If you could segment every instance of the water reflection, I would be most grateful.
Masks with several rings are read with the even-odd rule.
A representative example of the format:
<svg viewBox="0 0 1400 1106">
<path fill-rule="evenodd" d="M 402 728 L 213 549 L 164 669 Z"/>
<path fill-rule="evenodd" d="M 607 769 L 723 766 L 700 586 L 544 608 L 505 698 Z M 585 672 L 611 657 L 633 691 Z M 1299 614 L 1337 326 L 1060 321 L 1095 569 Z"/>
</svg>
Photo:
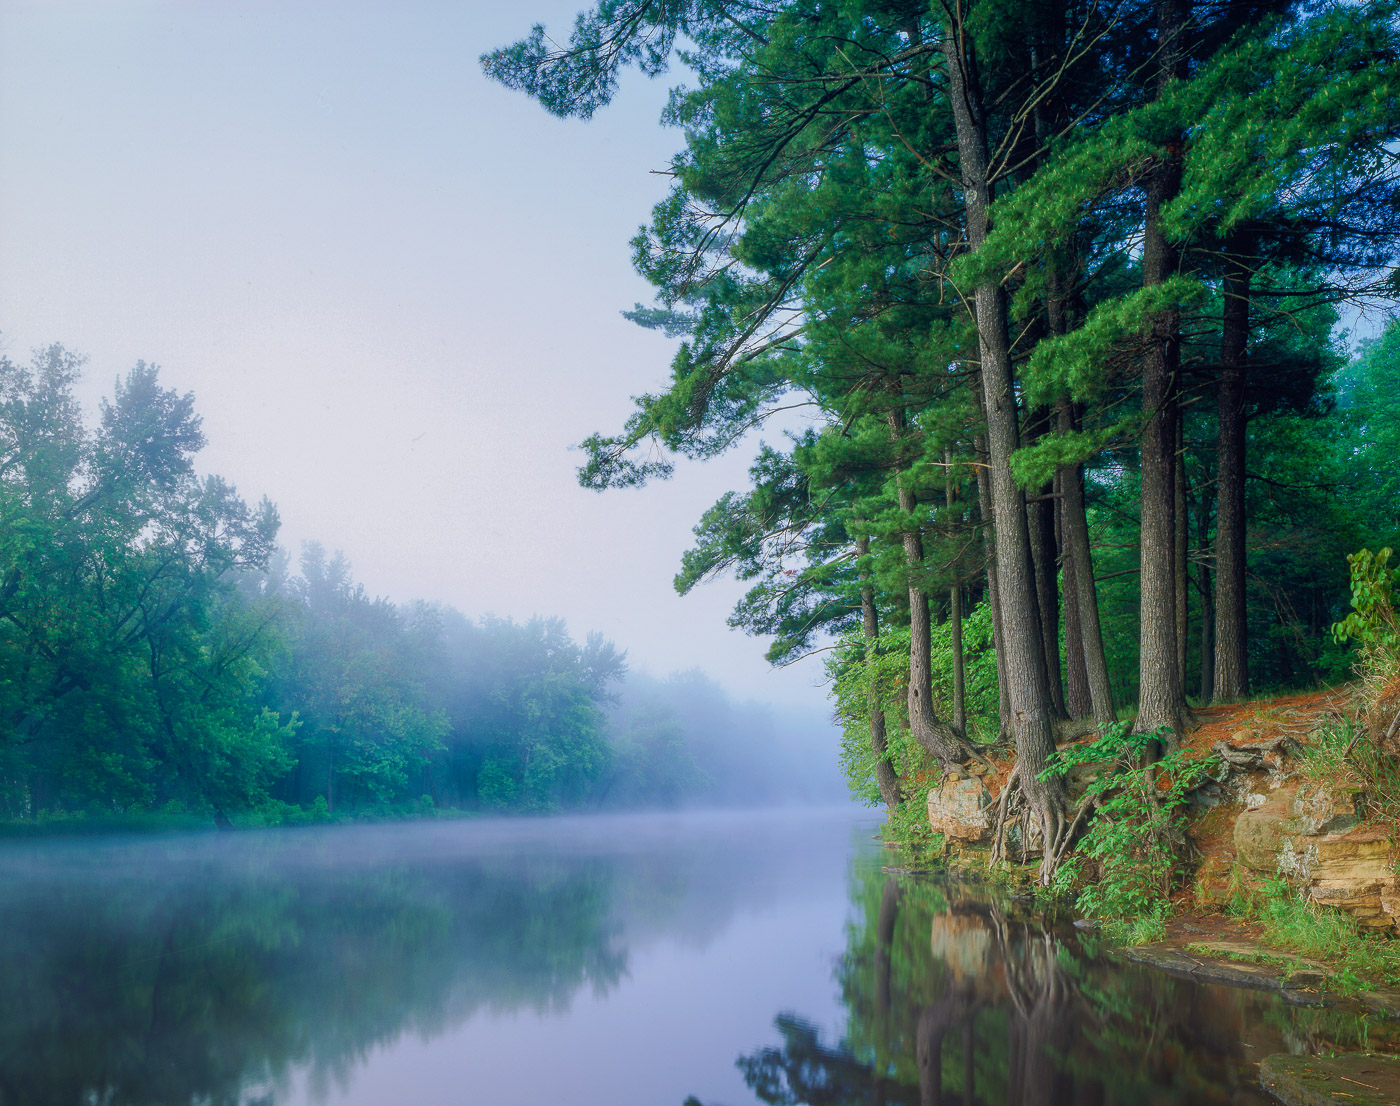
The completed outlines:
<svg viewBox="0 0 1400 1106">
<path fill-rule="evenodd" d="M 851 817 L 763 816 L 620 818 L 295 832 L 137 842 L 74 842 L 0 847 L 0 1106 L 59 1104 L 261 1106 L 323 1100 L 356 1104 L 437 1101 L 653 1103 L 737 1104 L 745 1094 L 767 1103 L 999 1105 L 1261 1103 L 1256 1062 L 1268 1053 L 1400 1045 L 1393 1022 L 1372 1024 L 1340 1011 L 1292 1007 L 1271 994 L 1194 985 L 1107 957 L 1092 937 L 1048 920 L 1030 905 L 970 885 L 883 873 L 866 824 L 853 835 Z"/>
<path fill-rule="evenodd" d="M 802 873 L 779 871 L 780 857 L 763 860 L 764 838 L 784 849 L 784 823 L 740 818 L 705 822 L 635 818 L 307 831 L 149 841 L 61 842 L 5 846 L 0 857 L 0 1105 L 39 1106 L 49 1103 L 229 1104 L 284 1101 L 292 1074 L 318 1098 L 350 1088 L 370 1056 L 406 1035 L 428 1041 L 478 1015 L 564 1012 L 579 993 L 606 995 L 626 979 L 632 948 L 658 934 L 702 944 L 741 907 L 760 903 Z M 850 841 L 849 817 L 826 828 L 819 845 L 843 857 Z"/>
<path fill-rule="evenodd" d="M 782 1042 L 738 1059 L 748 1085 L 762 1102 L 824 1106 L 866 1103 L 929 1106 L 1005 1103 L 1012 1106 L 1137 1106 L 1141 1104 L 1272 1103 L 1258 1087 L 1258 1061 L 1271 1053 L 1315 1053 L 1368 1047 L 1393 1050 L 1400 1042 L 1397 1026 L 1341 1010 L 1289 1005 L 1274 994 L 1179 980 L 1105 955 L 1099 942 L 983 887 L 899 877 L 866 870 L 854 878 L 855 919 L 837 976 L 850 1021 L 840 1044 L 824 1044 L 816 1028 L 789 1012 L 774 1021 Z"/>
</svg>

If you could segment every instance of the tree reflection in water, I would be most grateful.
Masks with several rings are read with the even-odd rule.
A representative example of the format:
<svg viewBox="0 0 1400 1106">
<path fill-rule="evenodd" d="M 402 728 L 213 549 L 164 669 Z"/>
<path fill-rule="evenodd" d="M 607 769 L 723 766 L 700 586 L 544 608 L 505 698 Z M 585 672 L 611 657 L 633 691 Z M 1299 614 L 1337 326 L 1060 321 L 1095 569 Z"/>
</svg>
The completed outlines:
<svg viewBox="0 0 1400 1106">
<path fill-rule="evenodd" d="M 425 1040 L 449 1033 L 476 1013 L 564 1010 L 582 989 L 605 994 L 620 985 L 637 950 L 659 935 L 700 944 L 729 926 L 737 911 L 771 901 L 804 902 L 814 884 L 839 889 L 840 865 L 803 866 L 849 846 L 849 822 L 801 821 L 788 813 L 768 821 L 558 823 L 241 836 L 229 840 L 0 849 L 0 1106 L 63 1104 L 244 1106 L 281 1101 L 293 1075 L 313 1092 L 352 1086 L 370 1058 L 410 1032 Z M 1195 986 L 1105 956 L 1092 937 L 1058 927 L 1030 906 L 969 885 L 897 876 L 859 866 L 849 885 L 852 919 L 835 973 L 846 1023 L 834 1041 L 792 1012 L 777 1018 L 779 1041 L 740 1059 L 741 1073 L 760 1100 L 782 1104 L 999 1105 L 1259 1103 L 1256 1062 L 1269 1053 L 1354 1047 L 1366 1029 L 1352 1014 L 1288 1006 L 1270 994 Z M 668 1068 L 690 1049 L 705 1067 L 730 1063 L 732 1043 L 712 1058 L 689 1038 L 673 1054 L 635 1057 L 635 1064 Z M 1394 1027 L 1370 1026 L 1371 1046 L 1395 1048 Z M 462 1088 L 467 1101 L 499 1088 Z"/>
<path fill-rule="evenodd" d="M 474 858 L 447 865 L 401 863 L 357 868 L 311 866 L 292 873 L 250 865 L 241 871 L 214 862 L 108 880 L 39 879 L 8 882 L 0 891 L 0 979 L 0 1105 L 37 1106 L 50 1103 L 232 1104 L 249 1101 L 248 1091 L 281 1081 L 293 1066 L 310 1065 L 314 1083 L 345 1083 L 350 1069 L 372 1049 L 411 1029 L 428 1038 L 482 1009 L 557 1009 L 581 987 L 610 988 L 626 973 L 627 959 L 614 909 L 620 889 L 618 867 L 603 858 L 523 861 L 518 857 Z"/>
<path fill-rule="evenodd" d="M 865 872 L 852 880 L 856 917 L 837 976 L 849 1018 L 839 1045 L 822 1044 L 818 1029 L 793 1013 L 779 1014 L 775 1024 L 783 1042 L 738 1059 L 738 1066 L 759 1100 L 784 1106 L 954 1106 L 1127 1106 L 1273 1102 L 1258 1086 L 1258 1060 L 1273 1052 L 1309 1053 L 1350 1048 L 1396 1048 L 1400 1038 L 1395 1025 L 1370 1025 L 1365 1017 L 1342 1010 L 1292 1006 L 1270 993 L 1192 983 L 1106 956 L 1099 942 L 1023 904 L 972 885 Z"/>
</svg>

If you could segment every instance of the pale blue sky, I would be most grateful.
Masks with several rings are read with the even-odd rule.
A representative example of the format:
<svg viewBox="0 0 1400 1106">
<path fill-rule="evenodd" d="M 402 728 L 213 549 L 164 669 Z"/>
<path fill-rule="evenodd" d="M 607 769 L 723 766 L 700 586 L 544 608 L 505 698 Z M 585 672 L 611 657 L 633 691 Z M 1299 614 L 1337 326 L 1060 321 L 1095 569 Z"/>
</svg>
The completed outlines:
<svg viewBox="0 0 1400 1106">
<path fill-rule="evenodd" d="M 748 456 L 682 468 L 675 481 L 640 492 L 587 493 L 574 484 L 572 442 L 619 425 L 631 396 L 663 381 L 673 344 L 618 317 L 649 290 L 631 270 L 628 240 L 666 189 L 662 170 L 681 137 L 657 126 L 666 83 L 628 79 L 616 103 L 587 124 L 553 119 L 527 99 L 484 80 L 478 54 L 523 35 L 536 20 L 566 34 L 576 0 L 428 3 L 157 2 L 153 0 L 0 0 L 0 333 L 12 359 L 55 339 L 90 356 L 87 395 L 91 402 L 140 357 L 161 364 L 167 385 L 195 392 L 210 443 L 204 465 L 280 505 L 288 548 L 310 537 L 344 550 L 371 591 L 398 599 L 440 598 L 471 614 L 562 614 L 576 634 L 600 629 L 653 672 L 700 666 L 742 695 L 824 712 L 818 661 L 774 675 L 762 660 L 763 644 L 727 631 L 723 620 L 740 589 L 725 583 L 680 600 L 669 585 L 699 513 L 743 476 Z"/>
</svg>

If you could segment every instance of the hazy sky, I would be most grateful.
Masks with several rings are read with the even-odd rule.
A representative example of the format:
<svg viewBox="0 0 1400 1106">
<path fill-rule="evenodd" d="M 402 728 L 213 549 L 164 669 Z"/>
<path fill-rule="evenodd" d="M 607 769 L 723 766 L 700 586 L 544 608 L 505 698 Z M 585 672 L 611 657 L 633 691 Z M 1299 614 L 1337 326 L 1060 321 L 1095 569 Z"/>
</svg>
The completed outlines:
<svg viewBox="0 0 1400 1106">
<path fill-rule="evenodd" d="M 629 649 L 632 663 L 658 673 L 700 666 L 740 695 L 820 709 L 819 661 L 771 674 L 760 643 L 727 630 L 723 621 L 740 588 L 724 582 L 680 600 L 670 582 L 702 509 L 743 480 L 748 454 L 681 470 L 673 481 L 643 491 L 585 492 L 575 485 L 573 442 L 620 425 L 632 395 L 661 385 L 675 344 L 618 316 L 650 290 L 631 270 L 628 240 L 666 189 L 663 170 L 682 137 L 657 125 L 667 85 L 632 76 L 613 105 L 587 124 L 553 119 L 527 98 L 486 81 L 476 60 L 483 51 L 523 36 L 536 20 L 565 35 L 581 0 L 415 3 L 0 0 L 0 339 L 12 360 L 54 340 L 90 356 L 85 394 L 93 404 L 139 358 L 160 364 L 166 385 L 195 392 L 209 442 L 203 466 L 232 480 L 249 500 L 267 494 L 280 506 L 288 548 L 312 538 L 345 552 L 370 591 L 397 599 L 440 598 L 471 614 L 562 614 L 576 636 L 596 628 Z"/>
</svg>

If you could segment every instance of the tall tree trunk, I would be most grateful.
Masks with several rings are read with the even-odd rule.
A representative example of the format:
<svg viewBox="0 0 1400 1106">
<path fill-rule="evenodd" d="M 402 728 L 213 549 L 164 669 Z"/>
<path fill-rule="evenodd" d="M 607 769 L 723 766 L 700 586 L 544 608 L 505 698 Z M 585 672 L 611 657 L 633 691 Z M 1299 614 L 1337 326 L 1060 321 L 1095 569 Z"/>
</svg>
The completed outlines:
<svg viewBox="0 0 1400 1106">
<path fill-rule="evenodd" d="M 1075 595 L 1093 718 L 1098 727 L 1110 726 L 1116 719 L 1116 711 L 1107 667 L 1095 585 L 1084 495 L 1083 465 L 1072 465 L 1062 470 L 1060 506 L 1067 557 L 1067 573 L 1072 571 L 1075 581 Z M 1064 399 L 1057 408 L 1057 427 L 1063 434 L 1075 431 L 1078 423 L 1073 404 Z"/>
<path fill-rule="evenodd" d="M 1092 701 L 1089 697 L 1089 669 L 1084 666 L 1084 636 L 1079 629 L 1079 596 L 1074 584 L 1074 564 L 1067 549 L 1063 556 L 1064 586 L 1064 668 L 1065 682 L 1064 707 L 1074 720 L 1091 717 L 1093 710 Z M 1061 512 L 1057 510 L 1056 517 L 1060 519 L 1060 549 L 1065 549 L 1064 519 L 1060 518 Z M 1064 481 L 1058 474 L 1055 481 L 1058 496 L 1063 496 Z"/>
<path fill-rule="evenodd" d="M 1186 479 L 1184 440 L 1184 419 L 1178 411 L 1175 451 L 1174 505 L 1175 517 L 1174 574 L 1176 606 L 1176 638 L 1178 671 L 1183 684 L 1183 695 L 1186 676 L 1189 626 L 1189 538 L 1188 489 Z"/>
<path fill-rule="evenodd" d="M 1048 883 L 1053 870 L 1053 854 L 1063 828 L 1064 790 L 1058 777 L 1040 778 L 1054 749 L 1051 700 L 1047 682 L 1024 496 L 1016 483 L 1009 461 L 1018 444 L 1018 419 L 1008 337 L 1006 293 L 998 280 L 984 279 L 974 289 L 989 456 L 989 482 L 996 537 L 996 553 L 1012 726 L 1017 750 L 1019 779 L 1042 830 L 1044 845 L 1042 880 Z M 973 250 L 983 245 L 989 228 L 988 145 L 981 90 L 970 40 L 963 25 L 957 21 L 945 31 L 944 41 L 962 181 L 967 240 Z"/>
<path fill-rule="evenodd" d="M 1049 691 L 1053 716 L 1058 719 L 1068 718 L 1062 687 L 1059 642 L 1059 591 L 1057 566 L 1058 556 L 1054 531 L 1054 490 L 1053 481 L 1038 488 L 1027 504 L 1027 520 L 1046 672 L 1046 684 Z M 1028 437 L 1033 441 L 1049 429 L 1049 411 L 1043 409 L 1028 418 L 1034 429 L 1028 429 Z"/>
<path fill-rule="evenodd" d="M 1237 699 L 1249 693 L 1246 597 L 1246 542 L 1245 485 L 1246 438 L 1245 400 L 1250 303 L 1254 242 L 1244 233 L 1233 235 L 1227 243 L 1222 320 L 1221 375 L 1218 392 L 1217 509 L 1215 552 L 1215 656 L 1213 697 L 1220 700 Z"/>
<path fill-rule="evenodd" d="M 1145 732 L 1164 727 L 1176 738 L 1186 726 L 1186 705 L 1178 663 L 1175 576 L 1175 453 L 1178 412 L 1180 313 L 1172 310 L 1156 321 L 1142 360 L 1142 396 L 1144 425 L 1141 446 L 1140 616 L 1138 729 Z M 1178 260 L 1176 251 L 1164 234 L 1162 209 L 1179 192 L 1182 170 L 1179 140 L 1173 142 L 1147 176 L 1142 268 L 1143 286 L 1159 285 L 1175 274 Z M 1180 62 L 1184 15 L 1180 0 L 1158 0 L 1159 93 L 1175 78 Z"/>
<path fill-rule="evenodd" d="M 1063 576 L 1066 689 L 1065 710 L 1070 717 L 1077 720 L 1092 716 L 1092 705 L 1074 560 L 1070 552 L 1065 503 L 1069 483 L 1073 482 L 1081 516 L 1083 511 L 1082 466 L 1078 464 L 1059 468 L 1053 479 L 1055 536 Z M 1047 329 L 1051 335 L 1064 335 L 1069 329 L 1072 248 L 1054 251 L 1047 259 L 1045 304 Z M 1063 434 L 1076 430 L 1072 404 L 1066 397 L 1056 405 L 1055 429 Z M 1037 135 L 1043 147 L 1048 138 L 1049 125 L 1043 106 L 1036 106 Z"/>
<path fill-rule="evenodd" d="M 961 734 L 966 734 L 965 663 L 962 635 L 963 610 L 962 597 L 962 584 L 957 566 L 953 565 L 954 577 L 949 596 L 950 603 L 949 614 L 951 643 L 953 658 L 953 688 L 952 719 L 954 728 Z M 951 517 L 956 504 L 956 484 L 953 474 L 953 454 L 950 448 L 945 450 L 945 499 Z"/>
<path fill-rule="evenodd" d="M 1212 594 L 1211 573 L 1206 554 L 1209 548 L 1211 508 L 1206 484 L 1203 482 L 1197 520 L 1197 533 L 1199 556 L 1197 563 L 1197 587 L 1201 600 L 1201 618 L 1199 687 L 1198 692 L 1201 703 L 1209 703 L 1213 698 L 1214 656 L 1214 608 Z"/>
<path fill-rule="evenodd" d="M 988 472 L 986 440 L 984 435 L 977 435 L 973 441 L 978 455 L 977 478 L 979 519 L 983 528 L 985 567 L 988 602 L 991 610 L 993 629 L 993 643 L 997 672 L 999 735 L 1009 732 L 1011 715 L 1009 681 L 1006 670 L 1005 636 L 996 559 L 995 527 Z M 984 408 L 980 382 L 977 386 L 978 409 Z"/>
<path fill-rule="evenodd" d="M 888 756 L 886 720 L 874 678 L 869 671 L 873 670 L 878 650 L 879 629 L 871 574 L 868 566 L 869 542 L 867 538 L 856 538 L 865 647 L 864 657 L 868 672 L 868 691 L 867 695 L 871 749 L 875 759 L 875 774 L 882 800 L 891 812 L 902 802 L 899 778 Z"/>
<path fill-rule="evenodd" d="M 925 569 L 922 537 L 916 522 L 918 501 L 904 473 L 896 473 L 896 488 L 900 510 L 909 518 L 901 534 L 905 554 L 910 612 L 910 667 L 908 687 L 908 711 L 911 734 L 946 772 L 971 757 L 961 735 L 952 730 L 937 714 L 933 707 L 931 659 L 931 622 L 929 601 L 923 578 Z M 894 441 L 902 441 L 906 428 L 902 408 L 889 412 L 888 421 Z"/>
</svg>

